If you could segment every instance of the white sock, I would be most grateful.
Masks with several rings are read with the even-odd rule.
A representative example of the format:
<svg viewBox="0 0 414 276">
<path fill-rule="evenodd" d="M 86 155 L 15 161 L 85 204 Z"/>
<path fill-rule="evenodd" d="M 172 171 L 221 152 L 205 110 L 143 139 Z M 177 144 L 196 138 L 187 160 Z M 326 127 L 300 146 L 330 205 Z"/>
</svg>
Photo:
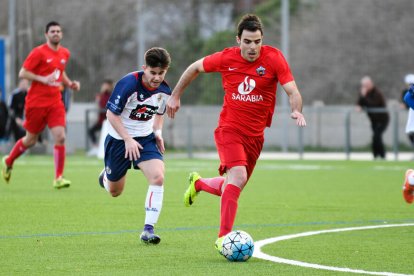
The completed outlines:
<svg viewBox="0 0 414 276">
<path fill-rule="evenodd" d="M 407 176 L 408 182 L 410 185 L 414 185 L 414 172 L 410 172 L 412 173 L 409 173 L 408 178 Z"/>
<path fill-rule="evenodd" d="M 108 181 L 107 176 L 105 171 L 104 173 L 103 180 L 103 184 L 106 191 L 109 192 L 110 192 L 109 184 Z"/>
<path fill-rule="evenodd" d="M 153 226 L 157 223 L 162 207 L 163 199 L 164 187 L 162 186 L 153 185 L 149 185 L 145 203 L 145 210 L 146 214 L 145 219 L 145 224 L 148 224 Z"/>
</svg>

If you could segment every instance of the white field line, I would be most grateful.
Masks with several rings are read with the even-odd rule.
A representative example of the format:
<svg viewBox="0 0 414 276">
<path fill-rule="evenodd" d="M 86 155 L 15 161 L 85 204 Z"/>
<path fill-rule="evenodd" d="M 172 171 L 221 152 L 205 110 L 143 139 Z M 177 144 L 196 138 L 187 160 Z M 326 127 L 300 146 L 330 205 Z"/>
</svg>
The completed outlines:
<svg viewBox="0 0 414 276">
<path fill-rule="evenodd" d="M 340 267 L 328 266 L 310 263 L 287 259 L 281 258 L 263 253 L 261 249 L 263 246 L 281 241 L 298 238 L 328 233 L 333 233 L 350 231 L 367 230 L 382 228 L 401 227 L 405 227 L 414 226 L 414 223 L 406 223 L 404 224 L 392 224 L 380 225 L 366 226 L 356 227 L 342 228 L 326 230 L 312 231 L 295 234 L 288 235 L 276 237 L 258 241 L 255 242 L 255 248 L 253 256 L 262 259 L 274 262 L 316 269 L 335 271 L 341 272 L 356 273 L 371 275 L 397 276 L 401 276 L 414 275 L 414 274 L 403 274 L 388 272 L 379 272 L 367 271 L 359 269 L 344 268 Z"/>
</svg>

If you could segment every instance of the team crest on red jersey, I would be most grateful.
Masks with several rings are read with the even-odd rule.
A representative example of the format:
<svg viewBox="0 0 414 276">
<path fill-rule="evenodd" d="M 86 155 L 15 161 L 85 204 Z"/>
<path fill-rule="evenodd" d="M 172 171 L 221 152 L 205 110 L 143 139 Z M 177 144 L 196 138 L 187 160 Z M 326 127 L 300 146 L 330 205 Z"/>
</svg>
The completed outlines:
<svg viewBox="0 0 414 276">
<path fill-rule="evenodd" d="M 259 76 L 264 76 L 265 75 L 265 71 L 266 69 L 262 66 L 261 66 L 257 68 L 256 71 Z"/>
</svg>

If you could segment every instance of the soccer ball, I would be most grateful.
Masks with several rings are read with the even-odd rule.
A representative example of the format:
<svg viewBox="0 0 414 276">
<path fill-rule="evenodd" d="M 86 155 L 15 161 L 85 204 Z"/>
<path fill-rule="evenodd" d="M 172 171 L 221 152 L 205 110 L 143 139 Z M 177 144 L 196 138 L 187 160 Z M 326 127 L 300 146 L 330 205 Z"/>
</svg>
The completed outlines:
<svg viewBox="0 0 414 276">
<path fill-rule="evenodd" d="M 253 255 L 254 247 L 254 243 L 252 237 L 247 233 L 243 231 L 237 230 L 231 232 L 225 236 L 222 246 L 222 253 L 225 258 L 230 261 L 238 262 L 242 262 L 246 261 Z"/>
</svg>

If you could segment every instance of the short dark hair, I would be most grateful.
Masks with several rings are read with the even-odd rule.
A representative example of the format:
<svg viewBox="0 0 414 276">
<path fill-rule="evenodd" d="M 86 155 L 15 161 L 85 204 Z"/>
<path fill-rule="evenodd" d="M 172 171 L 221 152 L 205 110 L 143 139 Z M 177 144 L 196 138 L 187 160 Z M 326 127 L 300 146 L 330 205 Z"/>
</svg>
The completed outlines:
<svg viewBox="0 0 414 276">
<path fill-rule="evenodd" d="M 171 59 L 169 54 L 165 49 L 158 47 L 153 47 L 146 51 L 144 58 L 145 58 L 145 62 L 147 66 L 155 68 L 155 67 L 164 68 L 168 68 L 171 62 Z"/>
<path fill-rule="evenodd" d="M 47 24 L 45 28 L 45 33 L 47 33 L 49 31 L 50 27 L 55 26 L 59 26 L 61 25 L 57 22 L 55 21 L 51 21 L 48 23 Z"/>
<path fill-rule="evenodd" d="M 260 31 L 263 36 L 263 26 L 261 21 L 259 17 L 253 14 L 245 14 L 241 19 L 238 24 L 237 29 L 237 36 L 240 38 L 242 34 L 243 30 L 247 30 L 253 32 L 260 30 Z"/>
</svg>

